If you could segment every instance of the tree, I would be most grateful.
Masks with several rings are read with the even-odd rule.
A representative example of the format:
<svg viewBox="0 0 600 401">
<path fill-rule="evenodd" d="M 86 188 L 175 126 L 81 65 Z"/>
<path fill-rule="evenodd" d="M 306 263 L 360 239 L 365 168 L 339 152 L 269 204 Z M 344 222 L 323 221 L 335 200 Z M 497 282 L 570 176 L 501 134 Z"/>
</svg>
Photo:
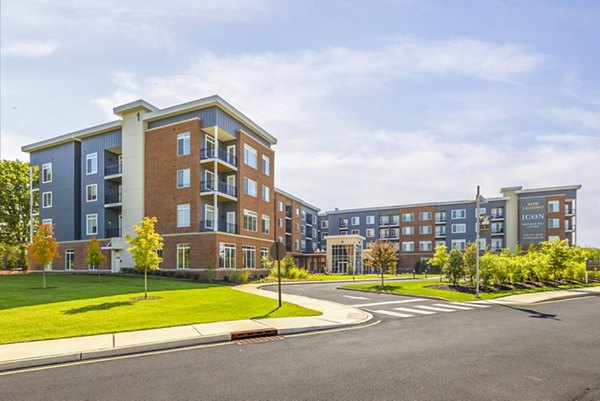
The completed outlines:
<svg viewBox="0 0 600 401">
<path fill-rule="evenodd" d="M 157 251 L 162 250 L 164 245 L 163 238 L 155 230 L 155 225 L 157 221 L 157 217 L 144 217 L 140 226 L 133 226 L 136 237 L 126 236 L 126 240 L 129 245 L 133 245 L 128 250 L 132 255 L 134 261 L 137 267 L 144 269 L 144 298 L 147 299 L 147 273 L 148 269 L 157 270 L 162 260 L 158 255 Z"/>
<path fill-rule="evenodd" d="M 554 285 L 556 286 L 556 282 L 558 273 L 563 271 L 566 267 L 569 257 L 570 249 L 565 240 L 555 240 L 542 243 L 543 250 L 548 256 L 548 265 L 553 274 Z"/>
<path fill-rule="evenodd" d="M 396 250 L 391 243 L 387 242 L 378 241 L 371 243 L 371 244 L 366 255 L 365 265 L 378 269 L 381 273 L 381 286 L 384 287 L 384 274 L 387 269 L 393 269 L 395 270 L 397 262 L 397 257 Z"/>
<path fill-rule="evenodd" d="M 452 281 L 453 286 L 457 285 L 459 280 L 464 276 L 463 255 L 459 250 L 455 248 L 450 252 L 447 264 L 444 268 L 445 273 L 447 278 Z"/>
<path fill-rule="evenodd" d="M 476 259 L 478 250 L 476 242 L 471 242 L 466 248 L 465 252 L 463 256 L 463 262 L 464 270 L 472 286 L 474 283 L 476 272 Z"/>
<path fill-rule="evenodd" d="M 437 246 L 434 254 L 430 260 L 429 258 L 429 264 L 436 269 L 439 269 L 439 272 L 442 273 L 444 267 L 447 263 L 449 255 L 448 256 L 447 247 L 444 245 Z M 440 276 L 440 281 L 442 280 L 442 276 Z"/>
<path fill-rule="evenodd" d="M 100 274 L 100 270 L 99 268 L 102 263 L 104 263 L 105 259 L 104 255 L 102 253 L 98 240 L 94 237 L 93 237 L 88 248 L 88 252 L 86 261 L 88 265 L 93 266 L 91 267 L 97 269 L 99 283 L 101 281 Z"/>
<path fill-rule="evenodd" d="M 54 260 L 58 255 L 58 245 L 54 237 L 51 226 L 47 224 L 42 224 L 33 239 L 33 241 L 29 246 L 29 252 L 33 260 L 38 264 L 42 266 L 43 280 L 43 288 L 46 289 L 46 278 L 45 274 L 46 266 Z"/>
</svg>

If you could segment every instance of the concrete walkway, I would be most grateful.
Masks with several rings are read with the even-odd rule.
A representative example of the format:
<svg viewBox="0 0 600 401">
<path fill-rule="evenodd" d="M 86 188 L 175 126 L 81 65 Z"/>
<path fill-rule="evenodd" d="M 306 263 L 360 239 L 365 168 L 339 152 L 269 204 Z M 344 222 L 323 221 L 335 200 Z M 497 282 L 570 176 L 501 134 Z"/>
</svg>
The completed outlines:
<svg viewBox="0 0 600 401">
<path fill-rule="evenodd" d="M 497 299 L 489 300 L 486 302 L 508 305 L 518 305 L 533 304 L 553 300 L 565 299 L 589 296 L 600 296 L 600 286 L 595 286 L 593 287 L 587 287 L 562 290 L 548 291 L 515 295 L 505 297 Z"/>
<path fill-rule="evenodd" d="M 219 322 L 145 330 L 52 340 L 38 341 L 0 345 L 0 371 L 25 368 L 56 363 L 61 363 L 180 347 L 228 341 L 234 336 L 257 332 L 282 335 L 294 333 L 328 329 L 359 324 L 369 320 L 373 317 L 367 312 L 348 306 L 301 296 L 284 294 L 282 300 L 322 312 L 321 316 L 303 317 L 271 318 Z M 237 290 L 270 298 L 277 298 L 277 294 L 259 289 L 260 285 L 248 284 L 233 288 Z"/>
</svg>

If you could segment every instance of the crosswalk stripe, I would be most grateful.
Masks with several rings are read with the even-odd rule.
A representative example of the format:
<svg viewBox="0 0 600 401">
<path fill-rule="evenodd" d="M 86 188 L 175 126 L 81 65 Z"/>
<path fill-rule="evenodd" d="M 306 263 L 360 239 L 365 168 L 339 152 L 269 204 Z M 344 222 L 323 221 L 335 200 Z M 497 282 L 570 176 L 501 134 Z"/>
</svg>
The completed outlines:
<svg viewBox="0 0 600 401">
<path fill-rule="evenodd" d="M 492 305 L 488 305 L 478 304 L 474 302 L 469 302 L 465 303 L 459 302 L 449 302 L 449 304 L 462 305 L 460 306 L 467 305 L 471 307 L 484 308 L 488 308 Z"/>
<path fill-rule="evenodd" d="M 481 301 L 473 301 L 468 303 L 474 306 L 485 307 L 489 307 L 493 305 L 493 303 L 483 300 L 479 300 Z"/>
<path fill-rule="evenodd" d="M 427 299 L 414 298 L 410 298 L 412 299 L 406 299 L 395 301 L 378 302 L 374 303 L 361 304 L 355 305 L 351 305 L 354 307 L 362 307 L 375 306 L 392 304 L 403 303 L 416 302 L 420 301 L 424 301 Z"/>
<path fill-rule="evenodd" d="M 461 306 L 446 304 L 437 303 L 439 304 L 432 304 L 435 306 L 457 309 L 462 310 L 470 310 L 474 309 L 471 307 Z"/>
<path fill-rule="evenodd" d="M 410 317 L 414 317 L 414 315 L 406 314 L 399 313 L 390 311 L 382 310 L 374 310 L 373 312 L 377 313 L 384 314 L 397 317 L 406 318 Z"/>
<path fill-rule="evenodd" d="M 436 312 L 430 311 L 420 310 L 408 308 L 404 308 L 400 307 L 401 308 L 394 308 L 394 310 L 402 311 L 404 312 L 421 314 L 426 315 L 436 314 Z"/>
<path fill-rule="evenodd" d="M 452 309 L 446 309 L 438 307 L 429 306 L 421 305 L 417 305 L 416 308 L 418 308 L 436 311 L 445 312 L 456 312 L 456 310 Z"/>
</svg>

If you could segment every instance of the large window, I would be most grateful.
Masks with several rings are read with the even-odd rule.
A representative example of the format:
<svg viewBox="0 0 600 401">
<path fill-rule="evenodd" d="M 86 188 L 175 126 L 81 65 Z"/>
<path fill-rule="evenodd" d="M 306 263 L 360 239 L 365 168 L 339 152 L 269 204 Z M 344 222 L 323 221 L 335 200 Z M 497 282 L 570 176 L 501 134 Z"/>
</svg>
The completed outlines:
<svg viewBox="0 0 600 401">
<path fill-rule="evenodd" d="M 205 205 L 205 228 L 210 229 L 214 229 L 215 217 L 214 206 L 212 205 L 207 205 L 209 204 Z"/>
<path fill-rule="evenodd" d="M 419 231 L 421 235 L 430 234 L 432 233 L 432 226 L 420 226 Z"/>
<path fill-rule="evenodd" d="M 257 232 L 257 213 L 253 211 L 248 210 L 244 210 L 243 225 L 244 230 Z"/>
<path fill-rule="evenodd" d="M 421 221 L 427 221 L 432 219 L 432 212 L 420 212 L 419 217 Z"/>
<path fill-rule="evenodd" d="M 42 164 L 42 181 L 43 183 L 47 183 L 52 182 L 52 163 Z"/>
<path fill-rule="evenodd" d="M 413 252 L 414 250 L 414 242 L 410 241 L 411 242 L 402 242 L 402 251 L 405 252 Z"/>
<path fill-rule="evenodd" d="M 452 224 L 451 229 L 452 233 L 465 233 L 466 231 L 466 224 L 462 223 L 464 224 Z"/>
<path fill-rule="evenodd" d="M 89 202 L 96 201 L 97 199 L 97 184 L 91 184 L 86 186 L 86 201 Z"/>
<path fill-rule="evenodd" d="M 97 173 L 97 153 L 91 153 L 86 156 L 86 174 L 88 175 Z"/>
<path fill-rule="evenodd" d="M 346 218 L 340 218 L 339 221 L 339 227 L 343 229 L 348 227 L 348 219 Z"/>
<path fill-rule="evenodd" d="M 461 251 L 465 251 L 466 247 L 466 240 L 462 239 L 458 239 L 460 240 L 452 240 L 451 245 L 452 249 L 457 249 Z"/>
<path fill-rule="evenodd" d="M 74 249 L 66 249 L 65 252 L 65 270 L 73 270 L 75 253 Z"/>
<path fill-rule="evenodd" d="M 219 243 L 219 267 L 222 268 L 235 269 L 236 251 L 236 246 L 233 244 L 223 243 Z"/>
<path fill-rule="evenodd" d="M 190 169 L 183 169 L 177 171 L 177 188 L 181 188 L 190 187 Z"/>
<path fill-rule="evenodd" d="M 412 226 L 406 226 L 402 227 L 402 234 L 403 236 L 407 236 L 414 235 L 414 227 Z"/>
<path fill-rule="evenodd" d="M 51 218 L 46 218 L 48 219 L 43 219 L 42 222 L 43 225 L 47 225 L 50 226 L 51 229 L 53 229 L 53 222 Z"/>
<path fill-rule="evenodd" d="M 559 228 L 560 226 L 560 220 L 557 218 L 553 218 L 548 220 L 548 228 Z"/>
<path fill-rule="evenodd" d="M 419 246 L 419 250 L 423 252 L 431 251 L 432 249 L 432 242 L 430 241 L 420 241 Z"/>
<path fill-rule="evenodd" d="M 324 229 L 328 229 L 328 220 L 322 220 L 321 223 L 321 228 Z"/>
<path fill-rule="evenodd" d="M 414 221 L 414 213 L 403 213 L 402 216 L 402 221 L 405 222 L 410 222 Z"/>
<path fill-rule="evenodd" d="M 379 224 L 380 226 L 385 225 L 389 225 L 390 222 L 389 217 L 388 215 L 383 215 L 379 217 Z"/>
<path fill-rule="evenodd" d="M 177 135 L 177 155 L 179 156 L 188 155 L 190 154 L 191 146 L 190 133 L 188 132 L 186 133 L 182 133 Z"/>
<path fill-rule="evenodd" d="M 267 202 L 271 201 L 270 200 L 270 189 L 268 186 L 262 185 L 262 199 Z"/>
<path fill-rule="evenodd" d="M 264 268 L 268 268 L 269 258 L 269 249 L 267 248 L 262 248 L 260 249 L 261 259 L 261 267 Z"/>
<path fill-rule="evenodd" d="M 270 232 L 270 216 L 266 215 L 262 215 L 261 224 L 262 225 L 261 229 L 262 233 L 267 234 L 271 233 Z"/>
<path fill-rule="evenodd" d="M 559 210 L 559 201 L 557 200 L 553 200 L 555 201 L 549 201 L 548 204 L 548 212 L 558 212 Z"/>
<path fill-rule="evenodd" d="M 391 228 L 390 231 L 390 238 L 393 239 L 399 239 L 399 229 L 397 228 Z"/>
<path fill-rule="evenodd" d="M 374 228 L 367 228 L 366 231 L 366 237 L 371 238 L 375 237 L 375 232 Z"/>
<path fill-rule="evenodd" d="M 270 175 L 270 159 L 268 156 L 264 155 L 262 157 L 262 171 L 266 176 Z"/>
<path fill-rule="evenodd" d="M 360 225 L 360 217 L 358 216 L 354 216 L 352 217 L 351 218 L 351 223 L 353 226 Z"/>
<path fill-rule="evenodd" d="M 502 250 L 504 246 L 503 241 L 504 243 L 503 238 L 492 238 L 491 241 L 491 250 L 494 251 L 502 251 Z"/>
<path fill-rule="evenodd" d="M 190 225 L 190 204 L 180 204 L 182 205 L 177 205 L 177 227 L 189 227 Z"/>
<path fill-rule="evenodd" d="M 88 236 L 91 235 L 97 235 L 98 233 L 98 215 L 96 214 L 89 214 L 87 215 L 86 216 L 86 233 Z"/>
<path fill-rule="evenodd" d="M 465 219 L 466 217 L 466 209 L 461 209 L 457 210 L 452 210 L 451 213 L 451 218 L 454 219 Z"/>
<path fill-rule="evenodd" d="M 446 220 L 446 212 L 444 211 L 440 212 L 436 212 L 435 219 L 436 222 L 445 222 Z"/>
<path fill-rule="evenodd" d="M 375 216 L 373 215 L 368 215 L 370 216 L 366 216 L 366 224 L 370 225 L 375 224 Z"/>
<path fill-rule="evenodd" d="M 252 246 L 242 246 L 243 266 L 243 268 L 251 269 L 255 269 L 256 267 L 256 248 Z"/>
<path fill-rule="evenodd" d="M 244 163 L 249 166 L 255 169 L 257 169 L 257 150 L 247 144 L 244 144 Z"/>
<path fill-rule="evenodd" d="M 256 181 L 253 180 L 246 177 L 244 177 L 243 186 L 244 184 L 244 193 L 251 196 L 256 197 L 257 195 L 257 185 Z"/>
<path fill-rule="evenodd" d="M 182 243 L 177 245 L 177 269 L 190 269 L 190 243 Z"/>
<path fill-rule="evenodd" d="M 43 193 L 42 194 L 42 207 L 44 208 L 48 208 L 52 207 L 52 192 L 45 192 Z"/>
</svg>

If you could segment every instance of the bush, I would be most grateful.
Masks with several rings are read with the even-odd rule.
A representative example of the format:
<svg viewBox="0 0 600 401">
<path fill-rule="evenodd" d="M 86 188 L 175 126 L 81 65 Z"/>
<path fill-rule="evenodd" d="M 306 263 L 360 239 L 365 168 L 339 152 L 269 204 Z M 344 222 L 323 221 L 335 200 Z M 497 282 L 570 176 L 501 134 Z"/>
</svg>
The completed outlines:
<svg viewBox="0 0 600 401">
<path fill-rule="evenodd" d="M 27 269 L 27 262 L 26 245 L 9 245 L 0 243 L 0 269 L 14 269 L 16 268 Z"/>
<path fill-rule="evenodd" d="M 464 275 L 463 257 L 462 253 L 457 249 L 453 249 L 450 253 L 447 263 L 444 267 L 444 271 L 448 279 L 450 279 L 455 286 L 458 284 L 459 280 L 463 278 L 465 274 Z"/>
<path fill-rule="evenodd" d="M 239 284 L 245 283 L 249 280 L 250 273 L 246 271 L 242 271 L 238 272 L 234 272 L 227 276 L 226 277 L 226 281 Z"/>
</svg>

